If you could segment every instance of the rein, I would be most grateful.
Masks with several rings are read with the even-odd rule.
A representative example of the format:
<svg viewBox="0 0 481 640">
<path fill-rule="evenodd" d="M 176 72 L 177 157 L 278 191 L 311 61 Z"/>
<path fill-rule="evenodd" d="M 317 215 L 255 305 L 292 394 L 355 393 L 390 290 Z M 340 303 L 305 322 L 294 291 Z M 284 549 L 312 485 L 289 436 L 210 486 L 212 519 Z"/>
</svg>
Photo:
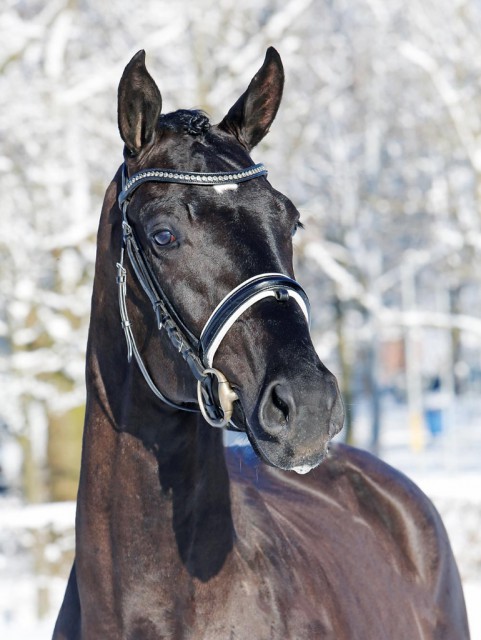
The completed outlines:
<svg viewBox="0 0 481 640">
<path fill-rule="evenodd" d="M 238 318 L 251 306 L 260 300 L 270 296 L 281 302 L 286 302 L 291 297 L 298 303 L 308 323 L 310 322 L 310 305 L 306 294 L 298 282 L 281 273 L 264 273 L 250 278 L 233 289 L 217 306 L 207 321 L 198 339 L 188 329 L 168 299 L 154 275 L 127 216 L 129 202 L 136 189 L 146 182 L 172 183 L 205 186 L 236 184 L 267 175 L 267 171 L 263 164 L 257 164 L 236 172 L 184 172 L 161 169 L 152 169 L 140 171 L 128 178 L 125 163 L 122 170 L 122 189 L 117 200 L 122 212 L 122 246 L 117 269 L 117 277 L 120 317 L 127 344 L 128 362 L 134 357 L 145 380 L 152 391 L 162 402 L 174 408 L 192 412 L 200 412 L 211 426 L 241 430 L 232 422 L 233 404 L 238 398 L 225 376 L 218 370 L 212 367 L 214 356 L 225 335 Z M 170 341 L 186 362 L 197 381 L 197 403 L 176 403 L 166 397 L 152 379 L 137 347 L 127 309 L 127 272 L 124 266 L 125 251 L 140 284 L 152 304 L 159 331 L 164 329 Z"/>
</svg>

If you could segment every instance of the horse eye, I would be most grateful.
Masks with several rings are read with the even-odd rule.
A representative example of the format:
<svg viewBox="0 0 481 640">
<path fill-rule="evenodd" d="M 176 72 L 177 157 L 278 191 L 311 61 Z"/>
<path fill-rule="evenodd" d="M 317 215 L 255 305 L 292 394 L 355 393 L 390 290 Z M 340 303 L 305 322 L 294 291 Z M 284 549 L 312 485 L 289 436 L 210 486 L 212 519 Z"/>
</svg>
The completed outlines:
<svg viewBox="0 0 481 640">
<path fill-rule="evenodd" d="M 176 240 L 175 236 L 172 234 L 170 230 L 166 229 L 162 229 L 154 234 L 153 238 L 156 244 L 160 246 L 165 246 L 170 244 Z"/>
<path fill-rule="evenodd" d="M 302 229 L 305 227 L 299 219 L 295 224 L 292 229 L 292 236 L 294 236 L 298 230 L 298 229 Z"/>
</svg>

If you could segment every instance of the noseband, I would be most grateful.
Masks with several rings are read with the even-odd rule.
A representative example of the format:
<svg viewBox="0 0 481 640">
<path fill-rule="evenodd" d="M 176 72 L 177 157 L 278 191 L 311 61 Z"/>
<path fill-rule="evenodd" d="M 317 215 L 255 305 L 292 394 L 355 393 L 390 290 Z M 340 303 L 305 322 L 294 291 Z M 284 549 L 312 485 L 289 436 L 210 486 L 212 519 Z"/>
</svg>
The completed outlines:
<svg viewBox="0 0 481 640">
<path fill-rule="evenodd" d="M 236 184 L 267 175 L 267 171 L 262 163 L 236 172 L 184 172 L 161 169 L 151 169 L 138 172 L 128 178 L 125 163 L 122 172 L 122 189 L 118 199 L 122 214 L 123 238 L 120 259 L 117 265 L 117 278 L 121 323 L 127 342 L 127 353 L 129 362 L 134 357 L 147 383 L 155 395 L 169 406 L 187 411 L 200 412 L 211 426 L 239 428 L 232 423 L 233 404 L 238 397 L 223 374 L 212 366 L 215 353 L 229 329 L 246 310 L 260 300 L 271 296 L 280 302 L 285 302 L 292 297 L 299 305 L 308 323 L 310 319 L 310 305 L 306 294 L 298 282 L 281 273 L 265 273 L 252 277 L 235 287 L 217 306 L 206 323 L 199 338 L 188 329 L 163 291 L 161 285 L 155 277 L 132 227 L 129 223 L 127 213 L 129 202 L 136 189 L 145 182 L 156 182 L 210 186 Z M 198 403 L 176 403 L 166 398 L 154 382 L 148 371 L 137 347 L 127 311 L 127 274 L 124 264 L 125 250 L 139 282 L 150 301 L 155 312 L 158 329 L 164 329 L 171 342 L 187 363 L 197 381 L 197 393 Z"/>
</svg>

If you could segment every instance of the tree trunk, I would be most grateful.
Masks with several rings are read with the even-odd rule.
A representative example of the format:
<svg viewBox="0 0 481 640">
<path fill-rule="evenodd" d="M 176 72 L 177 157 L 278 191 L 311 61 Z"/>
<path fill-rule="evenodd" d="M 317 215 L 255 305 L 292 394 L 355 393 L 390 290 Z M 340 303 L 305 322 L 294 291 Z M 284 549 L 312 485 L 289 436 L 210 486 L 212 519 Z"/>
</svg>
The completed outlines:
<svg viewBox="0 0 481 640">
<path fill-rule="evenodd" d="M 58 501 L 72 500 L 76 499 L 79 475 L 82 437 L 85 407 L 81 406 L 72 409 L 65 413 L 50 415 L 49 420 L 48 445 L 47 454 L 48 463 L 50 500 Z"/>
</svg>

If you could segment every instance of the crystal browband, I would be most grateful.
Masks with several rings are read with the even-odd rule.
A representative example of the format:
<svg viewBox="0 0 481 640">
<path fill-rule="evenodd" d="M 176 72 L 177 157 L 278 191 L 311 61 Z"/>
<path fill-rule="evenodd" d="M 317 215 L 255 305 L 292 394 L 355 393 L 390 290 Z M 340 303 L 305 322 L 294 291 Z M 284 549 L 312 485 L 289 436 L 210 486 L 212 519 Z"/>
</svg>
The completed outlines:
<svg viewBox="0 0 481 640">
<path fill-rule="evenodd" d="M 119 196 L 119 204 L 122 206 L 130 197 L 137 187 L 146 182 L 156 182 L 186 184 L 206 186 L 213 186 L 225 184 L 237 184 L 255 178 L 267 175 L 267 170 L 264 165 L 260 163 L 239 171 L 219 172 L 212 173 L 196 172 L 186 172 L 162 169 L 150 169 L 141 171 L 128 178 L 124 175 L 123 188 Z"/>
</svg>

